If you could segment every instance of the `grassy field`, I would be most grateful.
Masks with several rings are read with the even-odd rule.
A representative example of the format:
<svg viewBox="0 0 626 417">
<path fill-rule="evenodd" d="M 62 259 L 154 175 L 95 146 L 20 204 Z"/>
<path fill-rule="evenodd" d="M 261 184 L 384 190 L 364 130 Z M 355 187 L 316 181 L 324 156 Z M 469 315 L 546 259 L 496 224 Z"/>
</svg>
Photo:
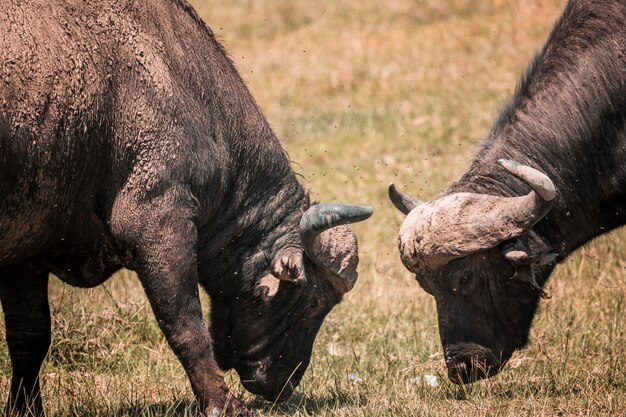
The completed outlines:
<svg viewBox="0 0 626 417">
<path fill-rule="evenodd" d="M 337 200 L 374 204 L 377 212 L 369 222 L 355 226 L 361 245 L 360 279 L 356 287 L 328 317 L 318 337 L 311 364 L 300 387 L 287 403 L 273 405 L 246 394 L 234 372 L 225 376 L 232 389 L 261 416 L 411 416 L 626 415 L 626 278 L 626 232 L 616 232 L 585 247 L 559 267 L 549 283 L 550 299 L 544 301 L 533 327 L 529 348 L 516 354 L 501 375 L 491 380 L 460 388 L 446 380 L 433 300 L 421 290 L 399 261 L 396 239 L 402 216 L 386 200 L 386 185 L 393 180 L 409 193 L 428 200 L 460 175 L 536 49 L 542 45 L 565 0 L 413 0 L 260 1 L 238 0 L 227 2 L 195 0 L 197 10 L 223 41 L 315 198 L 322 201 Z M 167 347 L 136 278 L 126 271 L 93 290 L 75 290 L 54 280 L 50 288 L 54 340 L 43 369 L 44 399 L 50 416 L 184 416 L 194 414 L 193 396 L 181 366 Z M 5 343 L 0 341 L 0 404 L 8 387 L 10 368 Z M 426 374 L 438 376 L 438 387 L 422 383 Z M 347 377 L 356 373 L 360 382 Z"/>
</svg>

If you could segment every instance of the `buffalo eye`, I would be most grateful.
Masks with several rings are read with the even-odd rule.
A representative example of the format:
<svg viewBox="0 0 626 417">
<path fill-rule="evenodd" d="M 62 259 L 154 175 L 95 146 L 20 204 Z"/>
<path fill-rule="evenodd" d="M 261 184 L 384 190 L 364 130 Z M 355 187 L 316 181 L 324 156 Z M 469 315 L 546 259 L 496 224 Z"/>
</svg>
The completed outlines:
<svg viewBox="0 0 626 417">
<path fill-rule="evenodd" d="M 324 298 L 318 296 L 316 297 L 311 298 L 310 305 L 310 309 L 311 307 L 310 314 L 309 312 L 310 317 L 316 316 L 322 312 L 325 308 L 326 304 Z"/>
<path fill-rule="evenodd" d="M 463 274 L 460 280 L 460 284 L 463 285 L 467 285 L 471 282 L 473 277 L 472 273 L 468 272 L 467 272 Z"/>
</svg>

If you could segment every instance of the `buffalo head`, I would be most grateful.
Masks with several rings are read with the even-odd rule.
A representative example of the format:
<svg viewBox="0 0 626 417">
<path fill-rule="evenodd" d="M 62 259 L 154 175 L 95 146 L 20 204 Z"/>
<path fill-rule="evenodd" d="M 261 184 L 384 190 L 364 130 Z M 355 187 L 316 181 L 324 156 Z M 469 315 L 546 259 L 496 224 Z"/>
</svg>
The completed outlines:
<svg viewBox="0 0 626 417">
<path fill-rule="evenodd" d="M 266 266 L 251 288 L 245 288 L 230 297 L 212 297 L 212 323 L 211 330 L 216 357 L 222 369 L 236 369 L 245 388 L 249 391 L 271 401 L 281 401 L 287 399 L 300 381 L 309 363 L 314 340 L 325 317 L 342 298 L 343 294 L 351 290 L 357 279 L 358 250 L 356 236 L 346 224 L 364 220 L 373 213 L 370 207 L 335 204 L 318 204 L 312 206 L 304 213 L 295 229 L 297 238 L 286 245 L 279 240 L 288 240 L 293 229 L 277 240 L 281 248 L 267 260 Z"/>
<path fill-rule="evenodd" d="M 530 325 L 542 290 L 536 277 L 545 277 L 554 264 L 555 256 L 530 229 L 550 211 L 555 195 L 555 187 L 547 176 L 532 168 L 507 160 L 498 160 L 501 165 L 533 189 L 529 194 L 517 197 L 494 196 L 476 193 L 450 193 L 432 202 L 424 203 L 399 193 L 391 183 L 389 190 L 390 200 L 407 216 L 399 232 L 399 245 L 401 258 L 406 268 L 415 273 L 420 286 L 436 299 L 439 329 L 449 376 L 455 382 L 467 383 L 496 374 L 516 349 L 524 346 L 527 342 Z"/>
</svg>

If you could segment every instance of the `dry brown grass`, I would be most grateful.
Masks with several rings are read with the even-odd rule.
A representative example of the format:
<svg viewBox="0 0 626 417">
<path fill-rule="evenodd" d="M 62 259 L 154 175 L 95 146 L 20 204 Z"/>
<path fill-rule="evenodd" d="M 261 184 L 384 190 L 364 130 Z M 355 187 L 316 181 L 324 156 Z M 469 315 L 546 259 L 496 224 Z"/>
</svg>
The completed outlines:
<svg viewBox="0 0 626 417">
<path fill-rule="evenodd" d="M 312 363 L 293 399 L 277 407 L 246 395 L 234 374 L 226 375 L 231 386 L 261 415 L 370 416 L 411 416 L 626 415 L 626 330 L 624 320 L 626 233 L 620 231 L 590 244 L 561 265 L 550 282 L 551 299 L 545 301 L 534 325 L 530 347 L 516 354 L 507 369 L 495 379 L 460 388 L 445 379 L 433 300 L 423 293 L 399 261 L 395 241 L 402 217 L 386 201 L 386 186 L 391 180 L 421 198 L 431 198 L 462 173 L 475 149 L 533 53 L 542 44 L 565 1 L 561 0 L 501 1 L 444 0 L 339 1 L 233 1 L 228 3 L 196 0 L 195 7 L 228 47 L 240 70 L 316 198 L 374 204 L 377 212 L 367 224 L 356 225 L 362 250 L 359 284 L 325 322 L 317 341 Z M 181 368 L 161 337 L 136 278 L 126 273 L 97 289 L 79 292 L 54 282 L 52 289 L 54 343 L 43 371 L 46 404 L 52 415 L 101 416 L 183 416 L 193 413 L 192 395 Z M 0 344 L 0 392 L 6 392 L 9 368 L 5 344 Z M 439 375 L 439 387 L 411 383 L 425 374 Z M 352 384 L 346 375 L 355 372 L 364 382 Z"/>
</svg>

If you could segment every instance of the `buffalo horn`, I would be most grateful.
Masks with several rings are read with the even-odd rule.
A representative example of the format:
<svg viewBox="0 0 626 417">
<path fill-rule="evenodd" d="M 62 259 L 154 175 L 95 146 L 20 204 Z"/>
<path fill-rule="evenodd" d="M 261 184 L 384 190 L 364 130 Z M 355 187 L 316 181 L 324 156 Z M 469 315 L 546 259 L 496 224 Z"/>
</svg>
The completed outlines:
<svg viewBox="0 0 626 417">
<path fill-rule="evenodd" d="M 548 176 L 537 170 L 528 166 L 506 159 L 499 159 L 498 163 L 511 173 L 520 179 L 532 189 L 535 193 L 535 207 L 530 208 L 537 213 L 536 214 L 531 224 L 528 225 L 528 229 L 544 217 L 551 209 L 556 193 L 555 186 Z"/>
<path fill-rule="evenodd" d="M 390 183 L 388 189 L 388 194 L 391 201 L 396 208 L 406 215 L 413 209 L 422 203 L 422 202 L 414 198 L 401 193 L 397 189 L 393 183 Z"/>
<path fill-rule="evenodd" d="M 362 221 L 370 217 L 373 212 L 373 208 L 369 206 L 364 206 L 333 203 L 322 203 L 310 207 L 303 215 L 300 222 L 300 233 L 304 250 L 311 260 L 319 264 L 319 261 L 313 249 L 315 240 L 324 231 L 340 225 Z"/>
</svg>

